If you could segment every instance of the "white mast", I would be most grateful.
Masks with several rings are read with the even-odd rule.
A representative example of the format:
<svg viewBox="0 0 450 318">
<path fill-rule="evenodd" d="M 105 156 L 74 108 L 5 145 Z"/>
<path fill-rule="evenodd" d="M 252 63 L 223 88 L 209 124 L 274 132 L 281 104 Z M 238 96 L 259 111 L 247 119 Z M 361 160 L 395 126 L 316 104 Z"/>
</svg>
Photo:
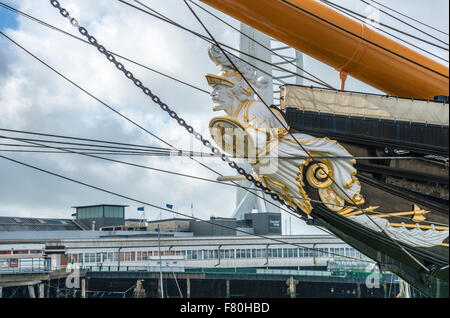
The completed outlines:
<svg viewBox="0 0 450 318">
<path fill-rule="evenodd" d="M 241 23 L 241 32 L 245 34 L 240 36 L 240 50 L 259 59 L 276 64 L 302 75 L 301 71 L 273 53 L 260 45 L 270 48 L 290 62 L 295 63 L 301 68 L 303 67 L 303 54 L 275 40 L 253 28 Z M 279 98 L 279 86 L 283 84 L 279 80 L 270 78 L 266 74 L 270 74 L 283 81 L 295 84 L 303 84 L 302 79 L 294 76 L 289 73 L 277 70 L 270 65 L 241 54 L 240 58 L 255 66 L 262 71 L 258 71 L 258 76 L 266 76 L 270 84 L 265 89 L 258 91 L 261 97 L 267 105 L 278 104 Z M 279 208 L 267 203 L 260 198 L 241 188 L 237 188 L 236 193 L 236 207 L 232 217 L 243 219 L 245 213 L 251 213 L 254 209 L 258 212 L 279 212 Z M 245 181 L 236 181 L 242 186 L 251 188 L 251 191 L 257 193 L 261 196 L 279 206 L 278 202 L 274 201 L 268 196 L 257 190 L 251 182 Z M 251 169 L 250 165 L 245 161 L 240 165 L 250 173 Z"/>
</svg>

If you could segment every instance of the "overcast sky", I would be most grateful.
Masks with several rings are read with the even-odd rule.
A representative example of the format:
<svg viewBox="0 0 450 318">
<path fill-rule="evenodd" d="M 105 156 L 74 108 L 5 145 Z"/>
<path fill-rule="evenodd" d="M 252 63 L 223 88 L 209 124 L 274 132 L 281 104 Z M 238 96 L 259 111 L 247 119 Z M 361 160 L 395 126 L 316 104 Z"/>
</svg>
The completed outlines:
<svg viewBox="0 0 450 318">
<path fill-rule="evenodd" d="M 62 79 L 5 39 L 0 35 L 0 128 L 14 129 L 69 136 L 164 147 L 160 142 L 118 116 Z M 147 98 L 100 54 L 89 46 L 0 8 L 0 29 L 12 38 L 74 81 L 152 132 L 178 148 L 201 150 L 200 146 L 188 134 Z M 114 0 L 61 0 L 61 4 L 108 49 L 209 91 L 204 74 L 217 72 L 217 68 L 209 59 L 207 53 L 208 44 L 196 37 L 128 7 Z M 175 210 L 191 215 L 191 203 L 195 217 L 207 219 L 212 215 L 230 218 L 235 206 L 235 188 L 184 178 L 74 155 L 50 154 L 24 154 L 0 152 L 2 154 L 102 188 L 157 205 L 174 204 Z M 72 206 L 107 203 L 129 205 L 126 217 L 133 218 L 140 216 L 135 208 L 143 205 L 94 190 L 0 159 L 0 216 L 52 217 L 69 218 L 73 212 Z M 208 95 L 126 62 L 126 66 L 169 106 L 209 138 L 208 121 L 213 116 L 211 99 Z M 401 0 L 391 1 L 379 0 L 406 14 L 448 32 L 448 0 Z M 215 179 L 216 175 L 187 158 L 120 158 L 128 161 L 163 169 Z M 29 14 L 77 35 L 73 27 L 45 0 L 3 1 Z M 140 0 L 177 22 L 204 34 L 202 28 L 185 6 L 183 0 Z M 240 34 L 199 11 L 202 19 L 219 40 L 238 48 Z M 305 57 L 304 67 L 338 88 L 339 84 L 338 72 L 309 57 Z M 369 14 L 367 6 L 357 0 L 334 1 L 363 14 Z M 204 159 L 204 163 L 225 175 L 235 174 L 233 170 L 216 160 Z M 292 234 L 319 233 L 292 217 Z M 378 92 L 362 83 L 349 78 L 346 89 Z M 146 206 L 147 219 L 159 219 L 159 210 Z M 217 14 L 238 28 L 239 22 L 212 9 Z M 401 24 L 381 15 L 381 21 L 403 28 Z M 171 217 L 170 213 L 162 212 L 162 218 Z M 0 135 L 13 135 L 0 131 Z M 411 29 L 407 31 L 420 36 Z"/>
</svg>

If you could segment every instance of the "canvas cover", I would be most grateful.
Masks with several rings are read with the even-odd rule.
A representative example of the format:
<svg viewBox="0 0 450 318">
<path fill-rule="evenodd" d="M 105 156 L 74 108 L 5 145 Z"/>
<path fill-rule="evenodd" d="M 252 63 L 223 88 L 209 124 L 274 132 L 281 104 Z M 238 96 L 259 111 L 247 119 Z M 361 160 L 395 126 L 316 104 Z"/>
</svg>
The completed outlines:
<svg viewBox="0 0 450 318">
<path fill-rule="evenodd" d="M 281 109 L 294 108 L 302 110 L 341 115 L 367 117 L 399 121 L 414 122 L 429 124 L 449 126 L 449 104 L 430 101 L 408 99 L 386 96 L 322 89 L 292 85 L 286 85 L 281 88 Z"/>
</svg>

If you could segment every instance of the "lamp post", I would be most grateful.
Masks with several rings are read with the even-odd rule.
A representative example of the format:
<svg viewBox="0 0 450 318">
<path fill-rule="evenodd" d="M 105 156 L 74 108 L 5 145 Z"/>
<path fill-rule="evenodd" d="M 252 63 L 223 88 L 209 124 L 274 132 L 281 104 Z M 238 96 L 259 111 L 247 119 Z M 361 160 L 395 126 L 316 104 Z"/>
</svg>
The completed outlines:
<svg viewBox="0 0 450 318">
<path fill-rule="evenodd" d="M 161 256 L 160 239 L 160 226 L 158 223 L 158 229 L 157 227 L 158 235 L 158 252 L 159 256 L 160 270 L 160 278 L 161 294 L 161 298 L 164 298 L 163 278 L 162 277 L 162 261 Z"/>
</svg>

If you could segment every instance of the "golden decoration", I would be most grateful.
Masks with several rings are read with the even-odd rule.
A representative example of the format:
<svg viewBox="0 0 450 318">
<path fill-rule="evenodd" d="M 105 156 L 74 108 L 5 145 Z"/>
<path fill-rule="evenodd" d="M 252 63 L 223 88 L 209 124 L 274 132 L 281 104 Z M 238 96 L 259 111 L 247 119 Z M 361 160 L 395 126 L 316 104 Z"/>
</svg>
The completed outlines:
<svg viewBox="0 0 450 318">
<path fill-rule="evenodd" d="M 234 82 L 222 76 L 211 74 L 207 73 L 205 76 L 209 85 L 223 85 L 229 87 L 234 87 Z"/>
<path fill-rule="evenodd" d="M 226 152 L 234 156 L 238 155 L 241 156 L 248 156 L 249 149 L 254 149 L 255 146 L 252 138 L 245 130 L 245 128 L 239 121 L 232 117 L 226 115 L 224 116 L 217 116 L 211 119 L 209 126 L 211 135 L 214 141 Z M 239 148 L 239 154 L 238 151 L 238 146 Z M 230 150 L 231 150 L 232 148 L 232 154 Z"/>
<path fill-rule="evenodd" d="M 289 205 L 295 208 L 298 206 L 307 214 L 310 214 L 312 210 L 312 206 L 309 198 L 302 188 L 303 191 L 300 192 L 303 199 L 302 201 L 296 200 L 293 196 L 288 190 L 286 186 L 280 183 L 273 180 L 269 177 L 263 175 L 262 179 L 266 187 L 272 191 L 276 193 Z"/>
<path fill-rule="evenodd" d="M 326 188 L 333 184 L 333 172 L 332 168 L 325 163 L 320 161 L 314 163 L 307 167 L 306 174 L 306 179 L 309 184 L 313 187 L 317 189 Z"/>
<path fill-rule="evenodd" d="M 330 211 L 339 212 L 346 209 L 342 207 L 345 205 L 345 200 L 340 197 L 333 189 L 329 188 L 321 188 L 318 190 L 318 194 L 320 199 Z"/>
</svg>

